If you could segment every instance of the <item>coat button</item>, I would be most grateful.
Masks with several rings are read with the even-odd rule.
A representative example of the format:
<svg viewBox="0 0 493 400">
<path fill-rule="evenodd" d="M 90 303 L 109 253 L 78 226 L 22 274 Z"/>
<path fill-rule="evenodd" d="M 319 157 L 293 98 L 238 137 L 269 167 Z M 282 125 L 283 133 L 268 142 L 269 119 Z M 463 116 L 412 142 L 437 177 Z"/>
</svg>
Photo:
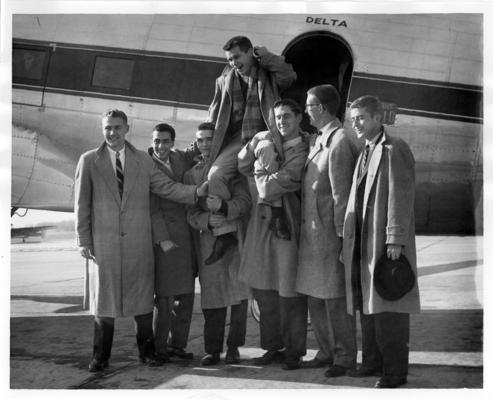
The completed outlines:
<svg viewBox="0 0 493 400">
<path fill-rule="evenodd" d="M 125 232 L 121 232 L 121 237 L 123 237 L 127 234 Z"/>
</svg>

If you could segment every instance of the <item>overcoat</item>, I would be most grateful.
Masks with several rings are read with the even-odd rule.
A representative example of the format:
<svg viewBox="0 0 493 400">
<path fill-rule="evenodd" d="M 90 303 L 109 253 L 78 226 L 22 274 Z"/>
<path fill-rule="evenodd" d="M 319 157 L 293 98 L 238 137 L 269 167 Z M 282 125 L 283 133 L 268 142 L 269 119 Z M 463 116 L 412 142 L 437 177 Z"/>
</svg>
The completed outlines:
<svg viewBox="0 0 493 400">
<path fill-rule="evenodd" d="M 279 98 L 279 92 L 289 87 L 296 80 L 296 74 L 291 65 L 286 63 L 283 57 L 268 52 L 258 60 L 258 91 L 262 116 L 269 131 L 276 130 L 274 117 L 272 111 L 272 106 Z M 233 68 L 227 66 L 216 80 L 214 97 L 209 108 L 207 121 L 215 123 L 215 129 L 210 156 L 212 163 L 219 154 L 230 122 L 232 103 L 233 78 L 235 72 Z M 280 150 L 282 146 L 279 138 L 274 138 L 276 147 Z"/>
<path fill-rule="evenodd" d="M 201 288 L 201 309 L 208 309 L 222 308 L 237 304 L 249 297 L 249 290 L 247 286 L 238 280 L 238 274 L 240 259 L 242 253 L 247 220 L 251 206 L 251 200 L 245 176 L 237 175 L 229 184 L 231 199 L 227 201 L 227 211 L 226 220 L 237 223 L 237 230 L 238 246 L 234 246 L 226 252 L 224 256 L 214 263 L 205 266 L 203 261 L 211 254 L 216 237 L 212 235 L 208 223 L 209 212 L 200 206 L 196 204 L 188 209 L 188 220 L 194 232 L 194 244 L 196 248 L 199 277 Z M 206 179 L 207 169 L 203 163 L 199 163 L 185 174 L 185 183 L 200 184 Z"/>
<path fill-rule="evenodd" d="M 171 180 L 157 168 L 147 153 L 137 149 L 129 143 L 125 141 L 124 189 L 122 199 L 119 194 L 114 170 L 105 144 L 97 149 L 86 152 L 81 156 L 76 170 L 75 185 L 76 238 L 79 246 L 93 246 L 96 261 L 91 264 L 89 273 L 90 289 L 90 312 L 97 316 L 118 317 L 141 315 L 152 312 L 154 291 L 154 268 L 150 214 L 150 191 L 179 202 L 195 204 L 196 187 L 182 185 Z"/>
<path fill-rule="evenodd" d="M 376 144 L 369 162 L 364 190 L 363 215 L 361 234 L 361 258 L 360 262 L 363 311 L 366 315 L 385 312 L 415 313 L 420 311 L 420 304 L 417 277 L 414 210 L 415 184 L 414 158 L 409 147 L 403 140 L 390 136 L 384 131 L 381 137 Z M 416 277 L 415 287 L 398 301 L 388 301 L 381 298 L 376 291 L 373 280 L 375 266 L 380 257 L 386 254 L 386 244 L 402 245 L 404 254 L 410 262 Z M 358 181 L 358 172 L 362 157 L 361 153 L 356 164 L 345 218 L 343 238 L 343 249 L 345 269 L 348 313 L 354 313 L 351 278 L 353 267 L 355 246 L 359 245 L 355 240 L 357 223 L 356 200 Z"/>
<path fill-rule="evenodd" d="M 302 141 L 296 145 L 286 150 L 278 172 L 270 174 L 252 176 L 255 158 L 254 151 L 250 150 L 248 144 L 243 147 L 238 156 L 239 161 L 238 165 L 240 173 L 249 177 L 249 185 L 253 204 L 245 241 L 245 250 L 241 259 L 239 276 L 249 287 L 257 289 L 278 291 L 279 295 L 283 297 L 294 297 L 298 296 L 295 289 L 298 264 L 298 245 L 300 226 L 300 203 L 299 192 L 301 185 L 301 177 L 308 151 L 308 145 Z M 258 195 L 269 202 L 281 198 L 284 210 L 291 234 L 291 241 L 277 238 L 269 228 L 269 223 L 272 217 L 271 207 L 264 204 L 258 204 Z"/>
<path fill-rule="evenodd" d="M 312 136 L 309 155 L 305 164 L 302 187 L 302 199 L 301 203 L 302 211 L 299 254 L 299 263 L 296 287 L 298 292 L 322 299 L 331 299 L 345 296 L 345 288 L 344 265 L 339 259 L 342 248 L 342 237 L 344 220 L 352 179 L 356 157 L 356 148 L 346 135 L 339 120 L 334 119 L 321 129 L 321 134 Z"/>
<path fill-rule="evenodd" d="M 156 295 L 165 297 L 183 294 L 194 293 L 194 281 L 197 269 L 195 252 L 192 242 L 192 234 L 187 219 L 186 207 L 183 203 L 179 203 L 151 194 L 151 219 L 154 248 L 155 276 L 155 291 Z M 183 182 L 184 173 L 194 165 L 193 154 L 182 150 L 171 149 L 169 159 L 172 172 L 158 161 L 153 160 L 158 168 L 171 179 L 178 182 Z M 159 242 L 163 240 L 171 240 L 179 246 L 165 253 L 160 249 Z M 147 152 L 152 156 L 153 151 L 151 147 Z M 167 232 L 163 237 L 162 233 L 164 228 Z"/>
</svg>

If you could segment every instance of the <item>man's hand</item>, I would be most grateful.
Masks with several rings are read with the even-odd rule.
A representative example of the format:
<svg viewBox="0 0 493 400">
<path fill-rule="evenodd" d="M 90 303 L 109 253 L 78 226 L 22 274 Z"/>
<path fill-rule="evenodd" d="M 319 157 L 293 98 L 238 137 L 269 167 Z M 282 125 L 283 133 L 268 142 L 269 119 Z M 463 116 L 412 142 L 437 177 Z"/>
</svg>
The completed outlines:
<svg viewBox="0 0 493 400">
<path fill-rule="evenodd" d="M 255 58 L 261 58 L 261 57 L 266 55 L 268 52 L 267 48 L 264 46 L 254 46 L 253 54 Z"/>
<path fill-rule="evenodd" d="M 216 212 L 220 210 L 223 201 L 219 196 L 210 194 L 207 196 L 206 203 L 207 207 L 209 211 Z"/>
<path fill-rule="evenodd" d="M 82 257 L 96 261 L 94 254 L 94 251 L 93 246 L 79 246 L 79 251 Z"/>
<path fill-rule="evenodd" d="M 176 243 L 171 240 L 165 240 L 160 242 L 159 243 L 159 244 L 163 252 L 165 253 L 175 248 L 179 247 Z"/>
<path fill-rule="evenodd" d="M 208 194 L 208 181 L 205 181 L 203 184 L 197 187 L 197 196 L 200 197 L 206 197 Z"/>
<path fill-rule="evenodd" d="M 225 216 L 221 214 L 209 213 L 209 220 L 208 222 L 211 228 L 216 228 L 220 226 L 226 221 L 226 217 Z"/>
<path fill-rule="evenodd" d="M 399 258 L 402 251 L 403 246 L 399 245 L 394 245 L 391 244 L 387 245 L 387 257 L 392 260 L 396 260 Z"/>
<path fill-rule="evenodd" d="M 249 149 L 254 152 L 260 140 L 272 140 L 272 136 L 269 131 L 258 132 L 250 141 L 249 144 Z"/>
</svg>

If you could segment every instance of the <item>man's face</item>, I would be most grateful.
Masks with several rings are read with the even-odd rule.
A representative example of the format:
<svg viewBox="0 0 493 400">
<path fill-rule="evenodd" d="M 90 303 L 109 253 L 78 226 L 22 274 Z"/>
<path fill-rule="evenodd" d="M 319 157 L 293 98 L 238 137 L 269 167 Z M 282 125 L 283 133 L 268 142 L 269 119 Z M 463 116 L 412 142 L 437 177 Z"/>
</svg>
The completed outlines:
<svg viewBox="0 0 493 400">
<path fill-rule="evenodd" d="M 204 158 L 208 158 L 210 154 L 211 150 L 211 147 L 213 139 L 213 131 L 209 130 L 200 130 L 196 132 L 196 139 L 198 148 Z"/>
<path fill-rule="evenodd" d="M 323 111 L 323 107 L 320 103 L 318 98 L 312 94 L 308 94 L 305 106 L 305 110 L 308 115 L 310 119 L 310 122 L 313 126 L 318 127 L 318 123 L 321 119 Z"/>
<path fill-rule="evenodd" d="M 102 131 L 105 141 L 109 148 L 115 151 L 121 150 L 124 146 L 125 141 L 125 137 L 129 130 L 129 126 L 125 122 L 124 120 L 118 117 L 104 117 L 102 120 Z"/>
<path fill-rule="evenodd" d="M 166 131 L 153 131 L 152 136 L 152 145 L 154 153 L 158 158 L 164 161 L 168 159 L 171 149 L 174 145 L 174 141 L 171 136 L 171 133 Z"/>
<path fill-rule="evenodd" d="M 283 141 L 287 141 L 296 137 L 299 135 L 300 127 L 301 120 L 302 118 L 301 114 L 297 115 L 293 112 L 289 106 L 279 106 L 274 109 L 275 118 L 277 127 L 282 137 Z"/>
<path fill-rule="evenodd" d="M 235 46 L 230 50 L 225 52 L 226 58 L 230 65 L 238 71 L 241 75 L 246 76 L 250 75 L 251 68 L 254 63 L 253 48 L 251 48 L 246 52 L 242 51 L 239 46 Z"/>
<path fill-rule="evenodd" d="M 372 117 L 368 111 L 364 108 L 354 108 L 350 109 L 350 113 L 352 124 L 352 126 L 356 133 L 358 138 L 363 138 L 369 140 L 373 139 L 378 132 L 380 131 L 381 127 L 381 116 L 378 114 L 376 114 Z"/>
</svg>

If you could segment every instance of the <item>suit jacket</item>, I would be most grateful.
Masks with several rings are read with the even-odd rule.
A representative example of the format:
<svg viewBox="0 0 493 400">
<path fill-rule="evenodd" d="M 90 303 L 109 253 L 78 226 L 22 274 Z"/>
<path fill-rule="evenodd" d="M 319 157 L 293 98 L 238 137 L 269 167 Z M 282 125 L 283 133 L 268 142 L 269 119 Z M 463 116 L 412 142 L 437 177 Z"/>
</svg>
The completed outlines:
<svg viewBox="0 0 493 400">
<path fill-rule="evenodd" d="M 196 271 L 197 271 L 196 258 L 192 242 L 192 234 L 187 221 L 185 204 L 174 201 L 151 194 L 151 218 L 154 248 L 155 274 L 155 291 L 157 296 L 172 296 L 194 292 Z M 153 158 L 157 168 L 174 181 L 183 182 L 185 172 L 191 168 L 195 162 L 193 158 L 194 152 L 172 149 L 169 156 L 171 171 Z M 158 244 L 163 240 L 171 240 L 179 246 L 165 253 L 164 253 Z M 151 147 L 148 151 L 152 158 L 153 151 Z"/>
<path fill-rule="evenodd" d="M 323 133 L 312 138 L 310 151 L 304 169 L 302 189 L 302 211 L 299 256 L 299 264 L 296 287 L 298 292 L 322 299 L 329 299 L 345 296 L 345 286 L 344 267 L 339 258 L 342 248 L 342 236 L 345 213 L 350 190 L 356 157 L 356 148 L 346 135 L 339 120 L 335 119 L 328 124 L 322 129 Z"/>
<path fill-rule="evenodd" d="M 291 65 L 286 63 L 283 57 L 269 53 L 260 58 L 258 73 L 258 87 L 261 111 L 263 118 L 268 130 L 272 131 L 277 130 L 272 110 L 273 105 L 279 98 L 279 92 L 290 86 L 296 78 L 296 74 Z M 212 162 L 216 159 L 221 149 L 226 132 L 229 126 L 232 106 L 232 94 L 234 69 L 227 66 L 221 75 L 216 80 L 214 97 L 209 108 L 208 121 L 216 124 L 210 157 Z M 282 143 L 276 138 L 275 138 L 275 144 L 281 155 Z"/>
<path fill-rule="evenodd" d="M 395 312 L 410 313 L 419 312 L 420 305 L 417 281 L 413 289 L 402 298 L 396 301 L 388 301 L 381 298 L 375 289 L 373 278 L 375 266 L 380 257 L 386 253 L 386 244 L 403 245 L 403 253 L 409 261 L 417 278 L 414 211 L 415 183 L 414 159 L 409 147 L 403 140 L 389 136 L 385 131 L 376 144 L 368 163 L 366 180 L 362 181 L 364 185 L 363 191 L 362 224 L 360 231 L 361 242 L 356 244 L 357 231 L 356 198 L 358 187 L 358 176 L 362 155 L 359 156 L 353 176 L 353 180 L 345 217 L 343 241 L 348 313 L 354 313 L 353 298 L 352 275 L 354 268 L 360 268 L 363 305 L 363 313 L 368 314 L 387 312 Z M 354 259 L 355 246 L 361 246 L 360 259 Z"/>
<path fill-rule="evenodd" d="M 194 204 L 196 187 L 182 185 L 171 180 L 157 168 L 149 155 L 126 142 L 123 197 L 119 195 L 115 173 L 105 144 L 97 149 L 86 152 L 80 157 L 75 176 L 75 198 L 76 238 L 79 246 L 93 246 L 96 262 L 91 264 L 89 273 L 90 287 L 90 310 L 94 315 L 112 317 L 131 316 L 149 313 L 153 310 L 154 282 L 154 269 L 150 213 L 150 191 L 178 202 Z"/>
<path fill-rule="evenodd" d="M 252 178 L 255 159 L 254 151 L 250 150 L 248 145 L 244 146 L 238 156 L 239 172 L 249 177 L 249 183 L 253 205 L 245 240 L 245 250 L 242 256 L 240 266 L 240 279 L 252 288 L 278 291 L 280 296 L 287 297 L 294 297 L 298 296 L 295 288 L 298 265 L 298 247 L 300 220 L 300 205 L 299 192 L 301 185 L 301 178 L 308 151 L 308 146 L 304 141 L 284 151 L 285 158 L 277 172 L 269 175 L 266 170 L 264 175 L 257 174 Z M 271 207 L 264 204 L 258 204 L 258 196 L 268 201 L 282 199 L 284 210 L 291 234 L 291 241 L 277 238 L 269 228 L 269 224 L 272 217 Z"/>
</svg>

